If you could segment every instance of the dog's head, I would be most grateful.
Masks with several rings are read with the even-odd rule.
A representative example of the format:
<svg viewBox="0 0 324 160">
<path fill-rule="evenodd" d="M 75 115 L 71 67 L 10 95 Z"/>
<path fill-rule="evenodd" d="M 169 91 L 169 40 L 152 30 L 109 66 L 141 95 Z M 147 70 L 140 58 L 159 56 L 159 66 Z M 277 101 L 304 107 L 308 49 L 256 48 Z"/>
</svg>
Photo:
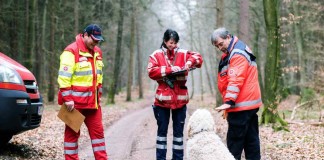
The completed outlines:
<svg viewBox="0 0 324 160">
<path fill-rule="evenodd" d="M 206 131 L 210 131 L 214 132 L 215 130 L 215 125 L 214 120 L 211 114 L 208 110 L 204 109 L 198 109 L 190 116 L 187 128 L 188 132 L 188 137 L 191 137 L 196 134 L 200 132 Z"/>
</svg>

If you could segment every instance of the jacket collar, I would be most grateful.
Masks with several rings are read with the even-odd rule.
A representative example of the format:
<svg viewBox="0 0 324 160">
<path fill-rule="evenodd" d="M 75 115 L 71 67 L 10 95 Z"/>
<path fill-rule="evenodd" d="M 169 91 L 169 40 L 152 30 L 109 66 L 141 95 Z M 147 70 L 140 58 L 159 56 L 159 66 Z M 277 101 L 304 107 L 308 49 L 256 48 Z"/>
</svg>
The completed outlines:
<svg viewBox="0 0 324 160">
<path fill-rule="evenodd" d="M 171 50 L 168 49 L 163 46 L 162 45 L 161 49 L 165 54 L 169 52 L 168 51 L 171 53 L 177 53 L 177 52 L 179 48 L 177 46 L 175 49 Z"/>
<path fill-rule="evenodd" d="M 229 52 L 230 54 L 233 49 L 235 44 L 237 43 L 238 39 L 236 36 L 232 36 L 232 38 L 229 45 L 227 50 L 229 55 Z"/>
<path fill-rule="evenodd" d="M 79 49 L 83 52 L 90 52 L 86 46 L 83 40 L 82 34 L 78 34 L 76 37 L 76 42 Z"/>
</svg>

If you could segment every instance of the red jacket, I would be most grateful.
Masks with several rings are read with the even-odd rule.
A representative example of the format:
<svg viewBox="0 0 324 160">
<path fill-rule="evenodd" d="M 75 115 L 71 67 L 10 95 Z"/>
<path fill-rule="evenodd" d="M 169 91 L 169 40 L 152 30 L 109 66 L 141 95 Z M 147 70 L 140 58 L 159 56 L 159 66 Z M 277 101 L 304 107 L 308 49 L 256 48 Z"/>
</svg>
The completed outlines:
<svg viewBox="0 0 324 160">
<path fill-rule="evenodd" d="M 82 109 L 97 109 L 99 105 L 99 101 L 102 93 L 102 78 L 103 71 L 102 52 L 99 47 L 95 46 L 93 50 L 88 50 L 82 39 L 81 34 L 76 36 L 76 41 L 66 47 L 60 57 L 60 65 L 58 79 L 59 88 L 58 99 L 58 104 L 63 104 L 63 102 L 74 101 L 75 108 Z"/>
<path fill-rule="evenodd" d="M 223 53 L 222 58 L 219 64 L 218 77 L 218 88 L 223 98 L 223 102 L 233 106 L 225 111 L 229 112 L 234 112 L 259 108 L 262 104 L 260 86 L 259 86 L 257 66 L 255 59 L 257 58 L 252 54 L 252 51 L 241 41 L 237 39 L 239 38 L 233 36 L 230 44 L 228 48 L 228 53 Z"/>
<path fill-rule="evenodd" d="M 147 70 L 148 70 L 148 74 L 150 78 L 157 81 L 158 85 L 156 92 L 154 105 L 162 107 L 169 108 L 173 109 L 180 108 L 187 104 L 189 101 L 188 91 L 186 85 L 187 77 L 188 73 L 185 73 L 185 75 L 180 75 L 175 77 L 174 85 L 173 89 L 168 86 L 166 82 L 162 80 L 163 77 L 172 73 L 171 66 L 178 66 L 183 69 L 187 61 L 192 61 L 192 66 L 190 67 L 195 67 L 200 68 L 203 62 L 201 55 L 199 53 L 177 48 L 171 51 L 163 47 L 155 51 L 150 55 Z"/>
</svg>

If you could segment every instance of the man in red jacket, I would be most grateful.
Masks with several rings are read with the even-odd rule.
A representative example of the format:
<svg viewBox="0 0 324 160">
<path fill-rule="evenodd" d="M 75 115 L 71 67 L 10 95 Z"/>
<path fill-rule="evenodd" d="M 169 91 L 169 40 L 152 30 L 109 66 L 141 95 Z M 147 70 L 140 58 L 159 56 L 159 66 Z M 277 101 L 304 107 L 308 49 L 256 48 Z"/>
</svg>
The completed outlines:
<svg viewBox="0 0 324 160">
<path fill-rule="evenodd" d="M 167 135 L 170 116 L 170 112 L 172 113 L 173 127 L 173 149 L 172 160 L 182 160 L 183 158 L 184 147 L 183 142 L 183 132 L 186 115 L 186 105 L 189 101 L 189 97 L 186 83 L 188 72 L 173 77 L 167 78 L 169 75 L 182 69 L 188 70 L 191 68 L 200 68 L 203 62 L 202 56 L 198 53 L 178 48 L 177 45 L 179 38 L 178 33 L 173 30 L 169 29 L 165 31 L 161 48 L 155 51 L 150 55 L 147 69 L 149 77 L 158 83 L 158 87 L 155 96 L 155 101 L 153 107 L 154 114 L 157 121 L 158 127 L 156 145 L 156 160 L 166 160 L 167 144 Z"/>
<path fill-rule="evenodd" d="M 227 115 L 228 126 L 227 139 L 227 146 L 236 159 L 240 160 L 243 149 L 245 153 L 245 158 L 251 160 L 258 160 L 261 158 L 260 153 L 260 144 L 257 112 L 262 104 L 260 88 L 258 78 L 258 73 L 256 61 L 256 57 L 252 53 L 248 46 L 238 39 L 237 37 L 230 35 L 228 31 L 224 28 L 219 28 L 214 31 L 211 36 L 211 41 L 213 45 L 223 52 L 219 65 L 218 72 L 218 89 L 222 95 L 224 104 L 214 109 L 219 111 L 224 110 Z"/>
<path fill-rule="evenodd" d="M 97 46 L 103 39 L 101 32 L 101 28 L 95 24 L 91 24 L 85 28 L 84 32 L 76 36 L 76 41 L 66 47 L 60 57 L 60 65 L 58 79 L 59 88 L 58 99 L 59 104 L 71 111 L 75 108 L 85 116 L 84 122 L 88 129 L 94 154 L 96 160 L 107 159 L 105 144 L 104 132 L 102 122 L 102 117 L 100 101 L 102 93 L 103 68 L 102 55 L 101 49 Z M 64 151 L 65 159 L 70 160 L 78 159 L 78 139 L 80 135 L 80 131 L 77 133 L 66 125 L 64 137 Z"/>
</svg>

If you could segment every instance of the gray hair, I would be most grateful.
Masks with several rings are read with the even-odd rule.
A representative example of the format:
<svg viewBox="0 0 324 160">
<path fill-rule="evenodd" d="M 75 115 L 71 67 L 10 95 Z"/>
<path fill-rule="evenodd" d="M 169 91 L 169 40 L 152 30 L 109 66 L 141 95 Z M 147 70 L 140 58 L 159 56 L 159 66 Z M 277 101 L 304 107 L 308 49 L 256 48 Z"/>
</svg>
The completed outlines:
<svg viewBox="0 0 324 160">
<path fill-rule="evenodd" d="M 228 30 L 226 28 L 222 27 L 223 28 L 219 28 L 214 31 L 211 36 L 211 43 L 214 45 L 218 38 L 226 39 L 227 36 L 230 35 Z"/>
</svg>

